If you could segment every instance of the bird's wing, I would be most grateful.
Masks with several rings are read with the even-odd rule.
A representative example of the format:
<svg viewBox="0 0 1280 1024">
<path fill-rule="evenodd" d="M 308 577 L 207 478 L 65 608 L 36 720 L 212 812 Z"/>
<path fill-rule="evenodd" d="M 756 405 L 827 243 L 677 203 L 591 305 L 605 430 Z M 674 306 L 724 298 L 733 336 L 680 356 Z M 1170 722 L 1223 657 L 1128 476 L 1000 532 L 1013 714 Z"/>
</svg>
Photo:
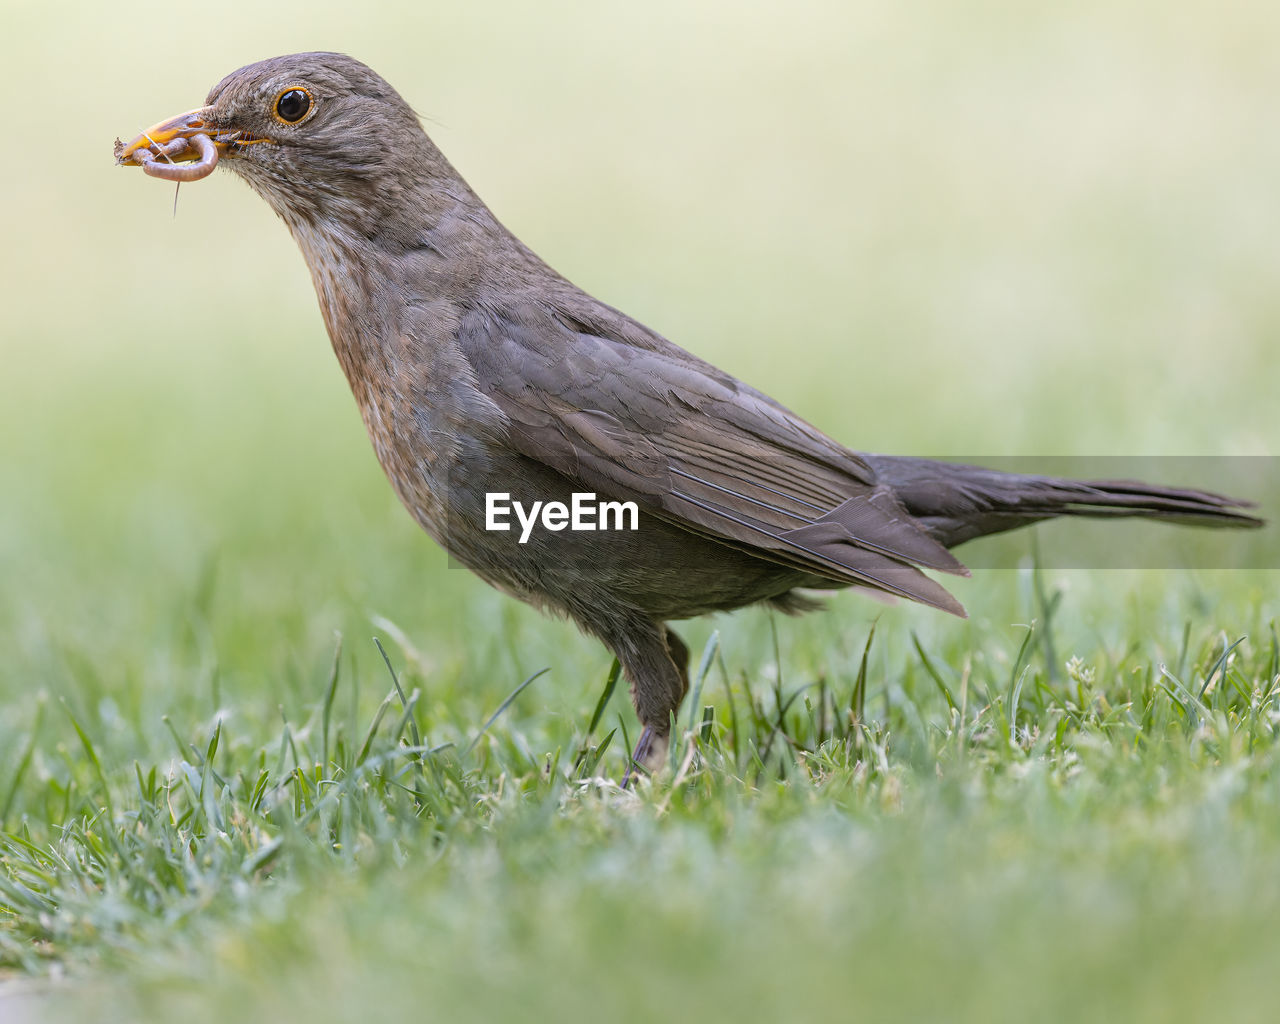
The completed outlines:
<svg viewBox="0 0 1280 1024">
<path fill-rule="evenodd" d="M 538 310 L 513 317 L 478 311 L 463 320 L 458 338 L 481 389 L 507 416 L 510 441 L 519 452 L 608 497 L 634 500 L 646 511 L 695 531 L 837 582 L 869 586 L 963 615 L 961 605 L 917 566 L 967 575 L 964 566 L 919 527 L 867 463 L 773 401 L 616 314 L 616 320 L 586 324 L 563 313 Z"/>
</svg>

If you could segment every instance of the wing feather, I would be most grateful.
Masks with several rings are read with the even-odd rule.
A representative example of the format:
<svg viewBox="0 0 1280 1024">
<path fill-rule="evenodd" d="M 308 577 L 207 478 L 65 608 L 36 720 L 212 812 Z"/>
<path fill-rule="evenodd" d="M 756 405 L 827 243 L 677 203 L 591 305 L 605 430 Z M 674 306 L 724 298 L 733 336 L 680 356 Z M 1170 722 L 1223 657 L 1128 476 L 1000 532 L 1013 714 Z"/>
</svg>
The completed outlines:
<svg viewBox="0 0 1280 1024">
<path fill-rule="evenodd" d="M 648 512 L 702 534 L 839 583 L 866 585 L 963 615 L 961 605 L 918 567 L 966 575 L 963 565 L 918 525 L 862 457 L 850 452 L 780 405 L 619 315 L 613 324 L 597 312 L 584 331 L 585 318 L 525 310 L 519 317 L 478 311 L 463 321 L 459 339 L 483 392 L 506 414 L 512 446 L 591 490 L 638 502 Z"/>
</svg>

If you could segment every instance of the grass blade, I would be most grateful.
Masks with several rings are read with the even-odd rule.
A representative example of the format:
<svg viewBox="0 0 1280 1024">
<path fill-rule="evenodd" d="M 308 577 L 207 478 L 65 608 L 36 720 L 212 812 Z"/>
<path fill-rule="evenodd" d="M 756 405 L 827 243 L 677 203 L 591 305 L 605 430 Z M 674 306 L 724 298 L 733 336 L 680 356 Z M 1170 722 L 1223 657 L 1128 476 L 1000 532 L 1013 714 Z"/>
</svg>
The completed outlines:
<svg viewBox="0 0 1280 1024">
<path fill-rule="evenodd" d="M 334 655 L 322 709 L 322 772 L 327 774 L 329 770 L 330 732 L 331 715 L 340 675 L 340 666 L 343 647 L 343 639 L 342 634 L 338 632 Z"/>
<path fill-rule="evenodd" d="M 494 722 L 500 717 L 522 692 L 538 678 L 551 670 L 547 667 L 537 671 L 520 683 L 492 714 L 462 752 L 463 759 L 469 755 Z"/>
<path fill-rule="evenodd" d="M 862 654 L 853 692 L 851 697 L 850 708 L 855 725 L 861 725 L 865 719 L 865 702 L 868 658 L 876 630 L 878 619 L 872 622 Z M 855 729 L 855 736 L 859 735 Z"/>
<path fill-rule="evenodd" d="M 588 736 L 592 735 L 597 727 L 613 695 L 621 671 L 619 661 L 615 658 L 612 663 L 610 670 L 607 676 L 604 688 L 594 710 L 587 732 Z"/>
<path fill-rule="evenodd" d="M 912 631 L 911 636 L 914 647 L 924 667 L 944 697 L 951 711 L 956 712 L 960 710 L 950 690 L 926 653 L 916 633 Z"/>
</svg>

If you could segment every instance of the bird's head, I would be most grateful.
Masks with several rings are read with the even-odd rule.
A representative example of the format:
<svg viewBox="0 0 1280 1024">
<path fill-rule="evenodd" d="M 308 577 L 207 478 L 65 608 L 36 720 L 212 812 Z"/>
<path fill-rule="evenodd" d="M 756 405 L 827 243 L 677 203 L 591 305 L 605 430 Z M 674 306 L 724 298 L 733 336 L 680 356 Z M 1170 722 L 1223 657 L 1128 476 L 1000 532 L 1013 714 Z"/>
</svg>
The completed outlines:
<svg viewBox="0 0 1280 1024">
<path fill-rule="evenodd" d="M 125 145 L 117 143 L 116 156 L 118 163 L 140 165 L 155 176 L 184 181 L 202 177 L 221 161 L 247 181 L 293 227 L 306 223 L 366 220 L 404 200 L 404 192 L 421 188 L 447 165 L 422 130 L 412 109 L 387 82 L 361 62 L 338 53 L 301 53 L 268 59 L 236 70 L 212 88 L 203 106 L 161 122 Z"/>
</svg>

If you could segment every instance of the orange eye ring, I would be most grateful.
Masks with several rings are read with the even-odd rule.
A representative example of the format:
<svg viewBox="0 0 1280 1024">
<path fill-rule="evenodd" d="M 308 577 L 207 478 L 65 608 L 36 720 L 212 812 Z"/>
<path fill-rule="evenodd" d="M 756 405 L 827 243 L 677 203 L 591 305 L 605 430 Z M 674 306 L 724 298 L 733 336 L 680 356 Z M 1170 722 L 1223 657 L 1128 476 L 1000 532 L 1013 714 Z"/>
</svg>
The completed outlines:
<svg viewBox="0 0 1280 1024">
<path fill-rule="evenodd" d="M 273 117 L 282 124 L 297 125 L 307 118 L 315 106 L 312 95 L 309 90 L 301 86 L 291 86 L 277 94 L 271 112 Z"/>
</svg>

